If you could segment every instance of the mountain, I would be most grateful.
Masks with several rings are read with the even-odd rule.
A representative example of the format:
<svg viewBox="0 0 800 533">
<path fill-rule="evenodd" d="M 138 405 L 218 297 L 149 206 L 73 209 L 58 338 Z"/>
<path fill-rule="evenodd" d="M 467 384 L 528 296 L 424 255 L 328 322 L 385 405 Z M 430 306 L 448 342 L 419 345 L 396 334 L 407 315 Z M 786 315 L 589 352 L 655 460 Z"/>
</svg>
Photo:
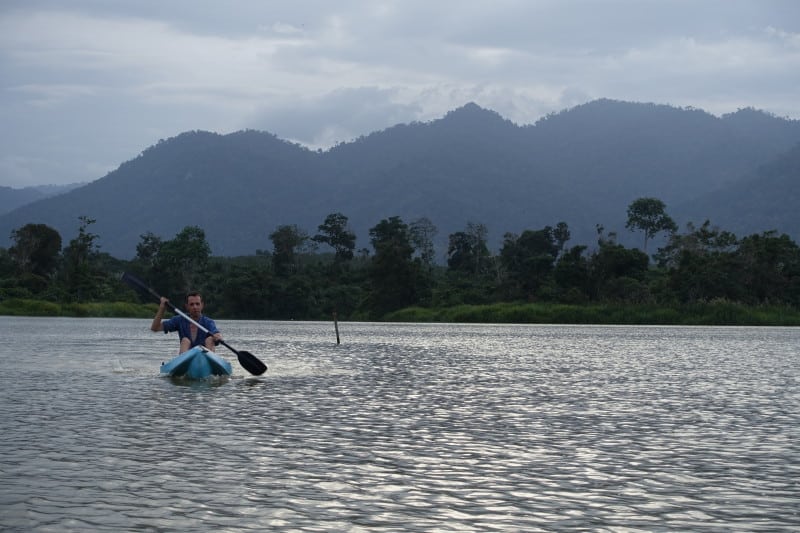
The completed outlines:
<svg viewBox="0 0 800 533">
<path fill-rule="evenodd" d="M 26 205 L 0 218 L 0 236 L 6 227 L 16 227 L 32 221 L 48 224 L 60 232 L 66 243 L 77 234 L 80 215 L 96 220 L 89 230 L 98 235 L 101 250 L 118 257 L 132 257 L 142 234 L 150 231 L 169 240 L 186 225 L 196 225 L 204 228 L 216 254 L 252 254 L 257 247 L 266 248 L 269 243 L 268 235 L 273 229 L 272 220 L 288 223 L 294 217 L 298 197 L 306 193 L 308 183 L 303 176 L 316 176 L 321 173 L 313 167 L 318 154 L 278 139 L 273 135 L 250 131 L 225 135 L 194 131 L 158 143 L 102 178 L 55 198 L 49 198 Z"/>
<path fill-rule="evenodd" d="M 65 193 L 84 184 L 77 183 L 65 185 L 52 185 L 34 186 L 22 188 L 13 188 L 0 186 L 0 214 L 8 213 L 19 207 L 33 202 L 37 200 Z"/>
<path fill-rule="evenodd" d="M 800 237 L 800 218 L 797 207 L 800 203 L 800 143 L 790 150 L 725 188 L 701 196 L 676 206 L 676 211 L 684 218 L 702 223 L 707 218 L 714 224 L 741 237 L 754 233 L 753 228 L 758 228 L 762 231 L 777 230 L 781 233 L 787 233 L 796 240 Z"/>
<path fill-rule="evenodd" d="M 754 211 L 743 231 L 752 233 L 772 229 L 788 232 L 798 224 L 787 195 L 773 192 L 775 204 L 757 206 L 749 200 L 758 187 L 793 187 L 798 167 L 791 155 L 800 141 L 800 123 L 747 108 L 719 118 L 697 109 L 607 100 L 598 100 L 548 116 L 532 125 L 516 125 L 494 112 L 470 103 L 430 122 L 397 125 L 325 151 L 313 151 L 261 131 L 243 131 L 225 135 L 199 131 L 187 132 L 156 144 L 102 178 L 60 196 L 37 201 L 0 216 L 0 238 L 28 222 L 46 223 L 59 230 L 65 242 L 76 236 L 81 215 L 97 220 L 90 230 L 99 236 L 101 250 L 126 259 L 133 256 L 141 235 L 149 231 L 170 240 L 186 225 L 202 226 L 215 255 L 249 255 L 260 249 L 271 249 L 269 234 L 280 224 L 295 224 L 313 235 L 329 213 L 340 212 L 349 217 L 359 248 L 369 247 L 368 230 L 386 217 L 399 216 L 407 223 L 424 216 L 438 227 L 437 247 L 440 258 L 446 250 L 448 234 L 463 230 L 469 222 L 486 224 L 494 250 L 501 244 L 503 234 L 567 222 L 573 235 L 569 245 L 596 243 L 596 224 L 618 233 L 620 241 L 638 245 L 642 239 L 624 229 L 627 206 L 638 197 L 651 196 L 663 199 L 676 222 L 737 219 L 730 207 L 740 201 Z M 760 226 L 757 214 L 771 215 L 787 212 L 774 226 Z M 767 177 L 781 170 L 784 181 Z M 716 203 L 724 192 L 735 196 Z"/>
</svg>

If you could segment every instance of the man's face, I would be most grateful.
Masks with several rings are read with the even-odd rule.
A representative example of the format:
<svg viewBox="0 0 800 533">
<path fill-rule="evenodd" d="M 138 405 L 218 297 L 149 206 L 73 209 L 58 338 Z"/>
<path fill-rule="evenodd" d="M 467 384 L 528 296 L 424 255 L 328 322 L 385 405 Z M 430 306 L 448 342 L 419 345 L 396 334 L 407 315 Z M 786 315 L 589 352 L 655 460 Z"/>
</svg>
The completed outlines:
<svg viewBox="0 0 800 533">
<path fill-rule="evenodd" d="M 203 307 L 203 303 L 201 297 L 196 295 L 194 296 L 189 296 L 187 299 L 187 309 L 190 316 L 196 319 L 200 317 Z"/>
</svg>

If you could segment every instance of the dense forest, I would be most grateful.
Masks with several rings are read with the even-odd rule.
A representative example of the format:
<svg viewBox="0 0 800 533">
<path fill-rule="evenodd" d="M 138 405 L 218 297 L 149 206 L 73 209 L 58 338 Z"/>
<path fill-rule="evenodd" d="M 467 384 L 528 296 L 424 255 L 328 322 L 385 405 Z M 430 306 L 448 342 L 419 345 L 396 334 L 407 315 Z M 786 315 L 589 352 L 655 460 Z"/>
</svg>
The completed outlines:
<svg viewBox="0 0 800 533">
<path fill-rule="evenodd" d="M 620 245 L 615 234 L 598 225 L 596 246 L 570 246 L 570 228 L 563 222 L 517 233 L 506 233 L 497 254 L 489 250 L 486 227 L 478 222 L 467 222 L 462 230 L 447 235 L 446 265 L 435 262 L 437 229 L 426 217 L 407 222 L 396 216 L 381 220 L 369 230 L 370 247 L 358 248 L 346 214 L 332 213 L 322 220 L 313 236 L 295 225 L 279 225 L 269 236 L 273 250 L 258 250 L 253 256 L 213 257 L 202 227 L 186 226 L 169 241 L 151 233 L 141 235 L 134 259 L 120 260 L 100 251 L 91 217 L 78 217 L 77 235 L 62 246 L 62 235 L 45 224 L 28 224 L 13 231 L 11 247 L 0 250 L 0 301 L 8 305 L 33 300 L 57 303 L 84 302 L 140 301 L 140 297 L 119 281 L 122 273 L 129 270 L 178 303 L 189 290 L 203 291 L 209 313 L 218 318 L 276 319 L 328 319 L 334 312 L 344 320 L 380 320 L 403 308 L 444 308 L 467 304 L 481 305 L 502 302 L 555 302 L 580 305 L 605 302 L 669 306 L 718 301 L 735 302 L 750 306 L 775 305 L 796 309 L 800 304 L 800 249 L 790 237 L 771 231 L 740 237 L 708 222 L 679 229 L 659 199 L 644 196 L 628 205 L 626 228 L 641 238 L 641 248 Z M 656 235 L 664 236 L 665 245 L 653 251 L 647 250 Z"/>
</svg>

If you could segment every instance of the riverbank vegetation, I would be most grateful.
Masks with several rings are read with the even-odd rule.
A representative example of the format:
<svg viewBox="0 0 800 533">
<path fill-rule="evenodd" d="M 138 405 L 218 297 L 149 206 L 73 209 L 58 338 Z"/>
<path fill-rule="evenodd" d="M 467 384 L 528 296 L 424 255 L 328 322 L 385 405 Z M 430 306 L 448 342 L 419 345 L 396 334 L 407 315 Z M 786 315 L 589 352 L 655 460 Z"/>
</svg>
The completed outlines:
<svg viewBox="0 0 800 533">
<path fill-rule="evenodd" d="M 410 307 L 389 313 L 381 318 L 388 322 L 547 324 L 645 325 L 712 325 L 735 326 L 800 326 L 800 310 L 786 306 L 751 306 L 723 301 L 714 301 L 674 307 L 667 307 L 649 304 L 585 304 L 581 305 L 545 303 L 501 303 L 481 305 L 462 305 L 444 308 L 432 308 Z M 151 319 L 157 308 L 157 304 L 142 304 L 127 302 L 54 303 L 40 300 L 10 299 L 0 302 L 0 316 L 67 317 L 136 318 Z M 331 316 L 316 318 L 322 320 L 332 320 Z"/>
<path fill-rule="evenodd" d="M 679 231 L 658 199 L 642 198 L 628 206 L 628 229 L 643 233 L 642 249 L 628 248 L 617 242 L 616 235 L 597 225 L 597 245 L 567 247 L 571 235 L 566 223 L 505 234 L 498 253 L 489 252 L 485 225 L 469 222 L 462 231 L 449 235 L 443 261 L 436 261 L 435 226 L 425 217 L 408 223 L 395 216 L 382 220 L 370 230 L 370 248 L 358 249 L 346 215 L 334 212 L 321 223 L 313 237 L 293 224 L 281 226 L 268 235 L 273 249 L 242 257 L 213 257 L 202 228 L 188 225 L 170 241 L 151 233 L 142 235 L 133 260 L 122 260 L 101 252 L 91 228 L 94 220 L 81 216 L 77 235 L 63 248 L 60 234 L 48 226 L 30 223 L 12 232 L 13 246 L 0 250 L 0 314 L 38 316 L 152 317 L 155 308 L 152 296 L 140 295 L 119 281 L 122 273 L 129 270 L 177 304 L 189 290 L 201 290 L 210 315 L 220 319 L 329 320 L 335 313 L 339 320 L 360 320 L 518 323 L 800 325 L 800 249 L 788 236 L 769 231 L 740 238 L 707 222 Z M 648 255 L 647 246 L 659 232 L 665 234 L 665 245 Z"/>
<path fill-rule="evenodd" d="M 145 318 L 152 319 L 157 309 L 157 304 L 143 304 L 128 302 L 74 302 L 58 303 L 40 300 L 13 298 L 0 301 L 0 315 L 17 316 L 56 317 L 93 317 L 116 318 Z"/>
<path fill-rule="evenodd" d="M 501 303 L 485 305 L 464 305 L 441 309 L 409 308 L 388 314 L 385 319 L 389 321 L 408 322 L 485 323 L 631 325 L 716 325 L 739 326 L 800 326 L 800 311 L 786 306 L 752 306 L 722 301 L 716 301 L 667 307 L 651 304 L 622 304 L 618 303 L 577 305 L 545 303 Z"/>
</svg>

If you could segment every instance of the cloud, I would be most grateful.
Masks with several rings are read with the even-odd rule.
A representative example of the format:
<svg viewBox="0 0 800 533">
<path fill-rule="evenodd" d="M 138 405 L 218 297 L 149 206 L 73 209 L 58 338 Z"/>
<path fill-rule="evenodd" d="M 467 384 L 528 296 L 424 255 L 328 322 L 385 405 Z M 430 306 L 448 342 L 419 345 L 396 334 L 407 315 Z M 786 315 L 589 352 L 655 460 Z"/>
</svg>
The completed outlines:
<svg viewBox="0 0 800 533">
<path fill-rule="evenodd" d="M 96 89 L 90 85 L 67 84 L 30 84 L 11 87 L 8 88 L 8 92 L 17 93 L 29 104 L 36 107 L 48 107 L 57 106 L 75 98 L 96 95 Z"/>
<path fill-rule="evenodd" d="M 765 30 L 766 35 L 771 38 L 777 39 L 779 43 L 788 49 L 794 51 L 795 53 L 800 52 L 800 33 L 786 31 L 769 25 Z"/>
<path fill-rule="evenodd" d="M 358 87 L 335 90 L 319 96 L 301 99 L 284 97 L 273 101 L 263 107 L 245 127 L 268 131 L 288 140 L 295 141 L 313 148 L 327 148 L 339 142 L 350 140 L 366 132 L 381 130 L 398 123 L 408 121 L 410 117 L 419 117 L 422 110 L 418 105 L 402 102 L 401 94 L 397 90 L 374 87 Z"/>
<path fill-rule="evenodd" d="M 40 161 L 32 160 L 31 158 L 15 155 L 0 156 L 0 176 L 6 176 L 6 180 L 2 184 L 2 186 L 21 188 L 30 185 L 35 178 L 34 169 L 38 169 Z"/>
<path fill-rule="evenodd" d="M 0 5 L 0 112 L 7 132 L 0 132 L 0 158 L 18 163 L 1 167 L 0 183 L 37 178 L 33 161 L 52 160 L 41 180 L 70 180 L 130 158 L 150 144 L 193 128 L 224 133 L 248 127 L 265 130 L 312 147 L 327 147 L 398 123 L 432 120 L 472 100 L 520 124 L 530 124 L 546 114 L 601 97 L 699 107 L 718 115 L 748 105 L 797 119 L 796 89 L 800 84 L 800 39 L 792 21 L 800 20 L 800 3 L 769 0 L 644 1 L 638 0 L 498 0 L 494 2 L 428 1 L 381 2 L 309 0 L 293 2 L 246 0 L 211 2 L 192 0 L 109 2 L 94 0 L 9 0 Z M 44 138 L 60 150 L 41 150 Z"/>
</svg>

